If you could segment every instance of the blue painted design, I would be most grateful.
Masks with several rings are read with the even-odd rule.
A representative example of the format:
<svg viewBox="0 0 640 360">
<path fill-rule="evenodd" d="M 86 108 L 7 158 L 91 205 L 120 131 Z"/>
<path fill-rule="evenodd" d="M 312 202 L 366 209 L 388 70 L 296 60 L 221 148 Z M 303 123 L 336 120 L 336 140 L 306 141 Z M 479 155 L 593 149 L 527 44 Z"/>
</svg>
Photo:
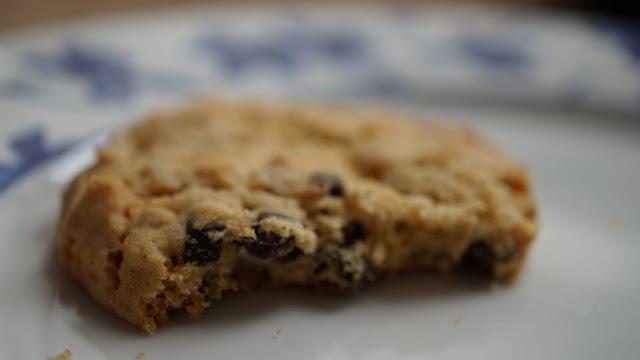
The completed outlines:
<svg viewBox="0 0 640 360">
<path fill-rule="evenodd" d="M 464 56 L 489 69 L 513 71 L 520 70 L 530 64 L 530 59 L 524 49 L 513 42 L 505 39 L 499 39 L 485 38 L 470 36 L 466 36 L 458 39 L 458 46 Z"/>
<path fill-rule="evenodd" d="M 28 53 L 24 62 L 41 75 L 48 76 L 64 75 L 84 82 L 89 88 L 93 97 L 98 100 L 125 100 L 134 93 L 135 87 L 134 71 L 124 58 L 103 50 L 99 51 L 94 49 L 73 44 L 69 44 L 56 54 Z"/>
<path fill-rule="evenodd" d="M 324 31 L 320 31 L 305 27 L 296 27 L 284 31 L 279 37 L 286 43 L 295 48 L 302 54 L 316 56 L 327 59 L 333 62 L 347 62 L 365 59 L 368 54 L 369 42 L 365 36 L 354 30 L 346 30 L 330 32 Z"/>
<path fill-rule="evenodd" d="M 33 129 L 11 139 L 10 146 L 17 157 L 16 161 L 12 164 L 0 163 L 0 191 L 4 190 L 13 182 L 39 165 L 59 156 L 68 150 L 74 144 L 71 142 L 67 142 L 53 146 L 47 146 L 44 134 L 41 129 Z"/>
<path fill-rule="evenodd" d="M 554 38 L 553 21 L 513 17 L 489 16 L 490 21 L 444 16 L 441 20 L 450 23 L 446 31 L 434 30 L 430 23 L 430 14 L 411 12 L 410 8 L 391 8 L 384 17 L 357 22 L 333 19 L 328 21 L 293 10 L 270 16 L 267 22 L 256 21 L 253 32 L 247 34 L 245 25 L 226 18 L 222 21 L 205 24 L 195 21 L 185 29 L 189 41 L 186 45 L 173 38 L 166 45 L 176 63 L 163 61 L 149 67 L 155 59 L 147 47 L 124 42 L 110 42 L 110 48 L 87 40 L 77 33 L 70 41 L 53 44 L 54 48 L 36 48 L 12 65 L 26 64 L 26 68 L 3 72 L 0 81 L 0 95 L 11 101 L 19 98 L 31 101 L 29 105 L 40 106 L 46 103 L 60 107 L 113 105 L 111 101 L 126 101 L 142 95 L 147 99 L 173 98 L 205 93 L 217 86 L 230 89 L 251 89 L 253 81 L 270 82 L 288 93 L 321 91 L 336 94 L 342 91 L 375 92 L 390 94 L 421 92 L 453 97 L 466 93 L 466 87 L 492 86 L 492 92 L 478 95 L 511 102 L 513 81 L 527 81 L 527 86 L 520 88 L 523 96 L 540 97 L 550 101 L 577 104 L 586 108 L 623 107 L 637 114 L 640 85 L 637 81 L 640 62 L 640 24 L 596 21 L 566 19 L 567 32 Z M 554 68 L 552 59 L 545 59 L 573 43 L 581 50 L 574 54 L 566 54 L 566 69 Z M 567 69 L 577 68 L 582 64 L 591 66 L 585 76 L 589 81 L 574 81 L 567 76 Z M 624 84 L 604 84 L 605 79 L 617 83 L 617 77 L 608 78 L 594 75 L 613 71 L 625 78 Z M 450 86 L 439 87 L 450 75 L 453 79 Z M 129 61 L 128 54 L 142 60 L 139 64 Z M 158 34 L 150 32 L 145 35 L 157 42 Z M 610 87 L 625 91 L 606 91 Z M 211 71 L 203 74 L 203 65 Z M 393 42 L 393 48 L 383 48 Z M 604 56 L 597 56 L 603 52 L 611 52 Z"/>
<path fill-rule="evenodd" d="M 219 35 L 214 35 L 197 39 L 197 45 L 199 50 L 215 60 L 216 58 L 218 64 L 231 75 L 239 74 L 247 70 L 255 64 L 267 64 L 281 71 L 289 71 L 297 67 L 297 59 L 295 55 L 293 47 L 287 46 L 277 43 L 265 43 L 243 44 Z"/>
<path fill-rule="evenodd" d="M 219 65 L 230 75 L 236 75 L 251 69 L 257 65 L 266 65 L 285 74 L 297 70 L 310 58 L 323 59 L 335 63 L 343 63 L 364 58 L 368 48 L 368 42 L 364 36 L 352 31 L 325 33 L 302 26 L 296 26 L 278 30 L 257 40 L 242 39 L 221 33 L 206 34 L 197 38 L 195 42 L 197 51 L 204 54 L 215 61 Z"/>
</svg>

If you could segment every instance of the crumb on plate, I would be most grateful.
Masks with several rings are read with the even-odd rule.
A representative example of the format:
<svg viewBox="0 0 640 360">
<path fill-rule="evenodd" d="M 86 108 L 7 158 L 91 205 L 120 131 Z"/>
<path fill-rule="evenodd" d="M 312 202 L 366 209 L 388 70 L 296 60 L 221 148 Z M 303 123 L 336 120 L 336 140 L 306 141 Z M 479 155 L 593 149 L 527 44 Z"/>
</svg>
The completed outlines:
<svg viewBox="0 0 640 360">
<path fill-rule="evenodd" d="M 70 360 L 71 358 L 71 352 L 67 347 L 64 351 L 52 357 L 48 357 L 47 360 Z"/>
</svg>

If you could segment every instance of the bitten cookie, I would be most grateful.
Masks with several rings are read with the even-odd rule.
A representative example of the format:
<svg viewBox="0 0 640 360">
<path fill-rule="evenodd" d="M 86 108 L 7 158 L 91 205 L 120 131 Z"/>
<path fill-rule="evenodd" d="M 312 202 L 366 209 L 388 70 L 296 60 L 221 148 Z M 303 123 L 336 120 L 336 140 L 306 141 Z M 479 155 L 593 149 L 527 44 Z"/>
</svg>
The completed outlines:
<svg viewBox="0 0 640 360">
<path fill-rule="evenodd" d="M 96 164 L 76 177 L 65 192 L 59 226 L 59 253 L 61 263 L 97 300 L 134 325 L 152 334 L 167 319 L 170 310 L 185 309 L 195 317 L 223 294 L 265 286 L 302 285 L 322 290 L 352 289 L 376 278 L 410 270 L 429 269 L 444 272 L 467 266 L 498 280 L 511 280 L 517 275 L 536 232 L 536 217 L 525 168 L 471 130 L 380 113 L 330 109 L 207 102 L 170 113 L 161 113 L 118 135 L 98 151 Z"/>
</svg>

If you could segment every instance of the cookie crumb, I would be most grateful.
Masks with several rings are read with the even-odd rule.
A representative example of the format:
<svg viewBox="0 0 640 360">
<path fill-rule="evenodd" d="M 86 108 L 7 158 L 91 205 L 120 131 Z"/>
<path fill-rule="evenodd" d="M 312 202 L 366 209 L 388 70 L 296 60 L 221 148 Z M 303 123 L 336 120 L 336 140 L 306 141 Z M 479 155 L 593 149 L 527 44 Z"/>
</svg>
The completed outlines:
<svg viewBox="0 0 640 360">
<path fill-rule="evenodd" d="M 70 360 L 71 358 L 71 352 L 67 347 L 64 351 L 52 357 L 47 357 L 47 360 Z"/>
<path fill-rule="evenodd" d="M 143 351 L 139 351 L 141 352 L 138 352 L 137 357 L 139 359 L 141 359 L 145 357 L 146 355 L 147 354 Z"/>
<path fill-rule="evenodd" d="M 463 316 L 458 316 L 454 321 L 454 325 L 458 326 L 462 324 L 464 320 Z"/>
<path fill-rule="evenodd" d="M 283 335 L 283 330 L 279 329 L 277 329 L 272 337 L 273 340 L 276 340 Z"/>
</svg>

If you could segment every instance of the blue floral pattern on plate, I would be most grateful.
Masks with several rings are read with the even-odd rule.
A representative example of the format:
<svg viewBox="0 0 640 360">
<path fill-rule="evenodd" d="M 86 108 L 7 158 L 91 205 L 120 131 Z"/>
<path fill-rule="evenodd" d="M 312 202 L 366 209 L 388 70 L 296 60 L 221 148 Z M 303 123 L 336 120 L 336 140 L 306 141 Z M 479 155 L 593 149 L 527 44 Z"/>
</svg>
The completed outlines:
<svg viewBox="0 0 640 360">
<path fill-rule="evenodd" d="M 37 166 L 55 158 L 59 156 L 71 148 L 73 142 L 64 142 L 60 144 L 52 145 L 47 144 L 43 129 L 33 129 L 12 137 L 10 141 L 10 147 L 13 151 L 16 157 L 14 161 L 7 163 L 0 162 L 0 193 L 13 182 Z"/>
<path fill-rule="evenodd" d="M 295 14 L 285 12 L 214 14 L 203 16 L 192 15 L 161 20 L 148 18 L 99 29 L 69 26 L 66 31 L 39 34 L 23 44 L 7 42 L 0 52 L 0 101 L 18 108 L 87 114 L 109 111 L 122 115 L 192 95 L 214 93 L 271 95 L 329 94 L 335 98 L 372 93 L 393 97 L 436 95 L 503 103 L 528 101 L 545 106 L 561 106 L 574 109 L 620 112 L 640 116 L 640 91 L 639 32 L 638 27 L 565 17 L 529 16 L 502 13 L 480 14 L 429 11 L 399 12 L 391 9 L 367 12 L 330 12 L 323 15 L 302 11 Z M 46 146 L 43 129 L 7 139 L 17 156 L 16 162 L 0 164 L 0 190 L 38 164 L 61 154 L 71 145 L 67 141 L 53 147 Z M 48 39 L 45 45 L 33 40 L 37 38 Z"/>
</svg>

